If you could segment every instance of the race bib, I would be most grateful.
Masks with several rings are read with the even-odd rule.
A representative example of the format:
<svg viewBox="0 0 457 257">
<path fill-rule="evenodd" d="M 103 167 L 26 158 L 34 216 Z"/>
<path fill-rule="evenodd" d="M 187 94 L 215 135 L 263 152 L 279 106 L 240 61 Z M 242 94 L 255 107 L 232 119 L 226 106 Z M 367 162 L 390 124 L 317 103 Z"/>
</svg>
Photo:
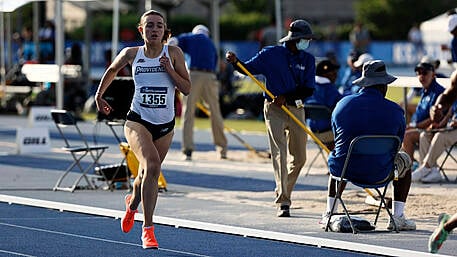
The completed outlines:
<svg viewBox="0 0 457 257">
<path fill-rule="evenodd" d="M 167 104 L 167 92 L 168 88 L 166 87 L 142 87 L 140 90 L 141 99 L 141 103 L 139 104 L 143 107 L 150 108 L 166 108 Z"/>
</svg>

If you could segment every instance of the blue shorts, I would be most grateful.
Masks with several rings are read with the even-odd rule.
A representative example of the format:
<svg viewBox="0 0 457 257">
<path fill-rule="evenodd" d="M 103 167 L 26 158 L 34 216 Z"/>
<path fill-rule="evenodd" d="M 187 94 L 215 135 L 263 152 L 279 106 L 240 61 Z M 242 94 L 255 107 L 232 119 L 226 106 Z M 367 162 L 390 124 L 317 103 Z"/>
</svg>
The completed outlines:
<svg viewBox="0 0 457 257">
<path fill-rule="evenodd" d="M 128 111 L 126 119 L 132 121 L 137 122 L 141 124 L 151 133 L 153 140 L 156 140 L 164 136 L 173 130 L 175 125 L 175 119 L 167 123 L 163 124 L 153 124 L 147 121 L 143 120 L 139 114 L 131 110 Z"/>
</svg>

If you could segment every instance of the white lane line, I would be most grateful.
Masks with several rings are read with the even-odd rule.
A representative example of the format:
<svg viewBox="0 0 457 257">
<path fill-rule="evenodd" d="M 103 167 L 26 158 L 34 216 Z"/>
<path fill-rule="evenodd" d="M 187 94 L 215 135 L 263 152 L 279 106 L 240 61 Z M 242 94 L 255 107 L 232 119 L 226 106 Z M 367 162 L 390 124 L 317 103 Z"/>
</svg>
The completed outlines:
<svg viewBox="0 0 457 257">
<path fill-rule="evenodd" d="M 29 257 L 36 257 L 38 256 L 24 254 L 22 253 L 15 252 L 3 250 L 0 249 L 0 253 L 4 253 L 12 255 L 20 256 Z"/>
<path fill-rule="evenodd" d="M 45 229 L 36 228 L 28 226 L 23 226 L 11 224 L 0 222 L 0 226 L 6 226 L 23 229 L 31 231 L 34 231 L 47 233 L 67 236 L 84 239 L 99 241 L 107 243 L 121 244 L 126 245 L 138 247 L 141 247 L 141 245 L 127 242 L 120 241 L 101 238 L 76 234 L 70 233 L 51 230 Z M 200 254 L 182 251 L 180 251 L 164 248 L 159 248 L 159 250 L 171 252 L 175 253 L 184 254 L 195 256 L 205 257 L 209 257 L 210 256 Z"/>
</svg>

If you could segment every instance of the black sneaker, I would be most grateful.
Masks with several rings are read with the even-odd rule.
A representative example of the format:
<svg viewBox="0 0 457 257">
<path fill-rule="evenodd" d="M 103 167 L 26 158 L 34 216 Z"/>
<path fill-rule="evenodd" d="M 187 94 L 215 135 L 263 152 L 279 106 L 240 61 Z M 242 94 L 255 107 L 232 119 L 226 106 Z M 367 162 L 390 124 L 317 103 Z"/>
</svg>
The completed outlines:
<svg viewBox="0 0 457 257">
<path fill-rule="evenodd" d="M 288 205 L 284 205 L 280 207 L 277 212 L 277 217 L 290 217 L 290 209 Z"/>
<path fill-rule="evenodd" d="M 185 156 L 185 160 L 189 161 L 192 160 L 192 150 L 183 150 L 183 152 Z"/>
</svg>

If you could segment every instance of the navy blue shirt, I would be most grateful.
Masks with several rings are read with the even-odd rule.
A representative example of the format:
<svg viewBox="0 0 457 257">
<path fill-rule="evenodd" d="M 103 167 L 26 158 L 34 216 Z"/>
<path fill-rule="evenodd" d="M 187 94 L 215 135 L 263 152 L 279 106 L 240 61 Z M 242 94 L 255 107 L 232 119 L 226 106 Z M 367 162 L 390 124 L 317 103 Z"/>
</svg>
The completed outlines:
<svg viewBox="0 0 457 257">
<path fill-rule="evenodd" d="M 353 81 L 361 77 L 363 71 L 359 70 L 353 70 L 352 68 L 348 67 L 347 68 L 342 79 L 341 84 L 342 92 L 343 96 L 350 95 L 356 93 L 357 93 L 360 88 L 359 86 L 352 84 Z"/>
<path fill-rule="evenodd" d="M 217 62 L 218 58 L 217 51 L 214 44 L 210 38 L 203 34 L 184 33 L 177 37 L 178 41 L 178 45 L 184 52 L 190 56 L 189 69 L 195 69 L 211 71 L 215 71 L 217 66 Z"/>
<path fill-rule="evenodd" d="M 438 96 L 442 93 L 444 92 L 445 88 L 436 82 L 436 80 L 433 80 L 430 86 L 427 90 L 424 90 L 424 88 L 422 88 L 421 93 L 421 97 L 415 112 L 411 118 L 411 123 L 420 123 L 420 122 L 425 120 L 425 119 L 429 118 L 429 113 L 431 106 L 433 106 L 436 101 Z"/>
<path fill-rule="evenodd" d="M 312 96 L 306 99 L 305 103 L 309 104 L 324 105 L 328 107 L 329 109 L 333 110 L 337 102 L 343 97 L 338 91 L 335 84 L 331 83 L 329 79 L 324 77 L 316 76 L 315 78 L 316 82 L 315 89 Z M 306 119 L 306 122 L 313 132 L 323 132 L 331 130 L 331 120 L 316 120 Z"/>
<path fill-rule="evenodd" d="M 284 46 L 268 46 L 264 48 L 244 64 L 245 68 L 252 74 L 261 74 L 265 76 L 267 89 L 275 96 L 283 95 L 294 92 L 298 86 L 302 87 L 315 88 L 315 60 L 314 56 L 301 49 L 296 55 L 290 51 Z M 264 98 L 271 100 L 268 96 L 264 93 Z"/>
<path fill-rule="evenodd" d="M 337 104 L 332 114 L 332 129 L 335 136 L 335 147 L 328 157 L 328 164 L 330 173 L 340 177 L 343 168 L 345 159 L 351 142 L 355 137 L 363 135 L 394 135 L 399 137 L 403 140 L 406 126 L 403 109 L 396 103 L 386 99 L 380 91 L 375 88 L 367 87 L 362 87 L 359 93 L 343 97 Z M 393 163 L 392 160 L 384 159 L 379 160 L 379 156 L 373 156 L 356 159 L 353 163 L 351 170 L 354 178 L 365 178 L 369 177 L 375 181 L 380 179 L 376 177 L 377 172 L 370 164 L 374 162 L 379 163 L 385 163 L 383 170 Z"/>
</svg>

